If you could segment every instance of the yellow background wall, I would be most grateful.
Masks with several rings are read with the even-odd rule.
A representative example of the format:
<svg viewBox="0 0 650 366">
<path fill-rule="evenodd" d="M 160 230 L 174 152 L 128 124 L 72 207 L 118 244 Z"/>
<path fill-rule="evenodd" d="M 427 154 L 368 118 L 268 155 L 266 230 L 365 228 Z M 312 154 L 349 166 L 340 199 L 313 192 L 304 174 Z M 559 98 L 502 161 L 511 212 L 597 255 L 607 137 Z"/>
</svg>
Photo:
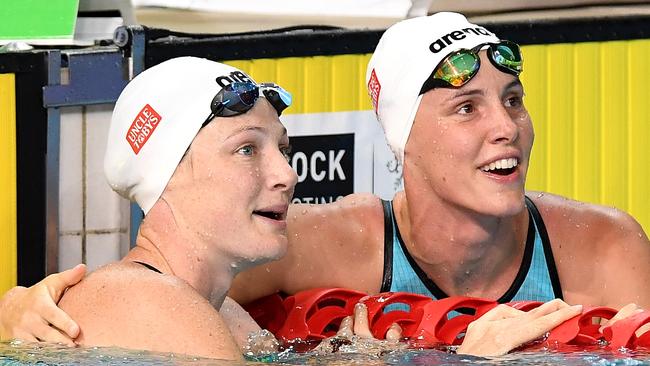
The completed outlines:
<svg viewBox="0 0 650 366">
<path fill-rule="evenodd" d="M 0 295 L 10 288 L 16 285 L 17 271 L 17 252 L 16 237 L 17 233 L 16 208 L 16 153 L 15 88 L 15 74 L 0 74 Z"/>
<path fill-rule="evenodd" d="M 552 192 L 580 200 L 612 206 L 628 211 L 641 223 L 646 231 L 650 230 L 650 166 L 650 156 L 643 145 L 650 142 L 650 66 L 650 40 L 632 40 L 607 42 L 524 46 L 524 71 L 522 78 L 527 95 L 525 100 L 535 126 L 536 138 L 527 184 L 528 189 Z M 255 77 L 258 82 L 275 81 L 293 93 L 295 103 L 285 113 L 311 113 L 362 110 L 371 109 L 365 86 L 365 69 L 370 55 L 344 55 L 301 58 L 267 59 L 228 62 Z"/>
<path fill-rule="evenodd" d="M 526 104 L 533 119 L 536 132 L 536 139 L 527 185 L 529 189 L 549 191 L 580 200 L 618 207 L 631 213 L 643 226 L 647 233 L 650 229 L 650 162 L 647 145 L 650 141 L 650 69 L 647 64 L 650 60 L 650 40 L 529 46 L 524 48 L 525 68 L 522 78 L 527 93 Z"/>
</svg>

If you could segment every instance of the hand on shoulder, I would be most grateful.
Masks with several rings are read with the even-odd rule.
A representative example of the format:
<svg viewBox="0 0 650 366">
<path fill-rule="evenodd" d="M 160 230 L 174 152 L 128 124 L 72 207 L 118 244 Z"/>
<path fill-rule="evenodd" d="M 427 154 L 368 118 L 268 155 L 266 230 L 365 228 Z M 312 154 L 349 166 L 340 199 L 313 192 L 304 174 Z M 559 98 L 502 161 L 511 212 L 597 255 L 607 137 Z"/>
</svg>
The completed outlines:
<svg viewBox="0 0 650 366">
<path fill-rule="evenodd" d="M 59 305 L 80 325 L 81 333 L 78 339 L 79 344 L 90 346 L 112 346 L 161 352 L 170 352 L 205 357 L 236 360 L 241 359 L 241 354 L 220 314 L 208 301 L 184 281 L 174 276 L 157 273 L 136 265 L 121 262 L 103 267 L 94 272 L 78 285 L 70 289 L 63 297 Z"/>
<path fill-rule="evenodd" d="M 12 339 L 19 339 L 30 342 L 43 341 L 65 344 L 70 346 L 74 346 L 74 339 L 79 335 L 79 327 L 67 314 L 57 307 L 57 303 L 64 292 L 68 287 L 73 286 L 84 277 L 86 270 L 85 265 L 78 265 L 73 268 L 59 273 L 52 274 L 33 286 L 28 288 L 18 286 L 7 292 L 0 300 L 0 340 L 4 341 Z"/>
</svg>

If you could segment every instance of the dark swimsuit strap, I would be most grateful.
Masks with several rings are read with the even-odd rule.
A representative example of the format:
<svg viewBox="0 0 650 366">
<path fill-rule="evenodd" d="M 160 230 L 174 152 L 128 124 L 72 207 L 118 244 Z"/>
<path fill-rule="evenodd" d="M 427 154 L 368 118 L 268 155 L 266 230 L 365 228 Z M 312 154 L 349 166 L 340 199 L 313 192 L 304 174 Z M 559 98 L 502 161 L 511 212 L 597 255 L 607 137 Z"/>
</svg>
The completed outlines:
<svg viewBox="0 0 650 366">
<path fill-rule="evenodd" d="M 384 265 L 381 288 L 381 292 L 389 292 L 392 284 L 393 249 L 393 220 L 392 201 L 382 200 L 381 200 L 382 203 L 384 216 Z"/>
<path fill-rule="evenodd" d="M 153 266 L 149 264 L 143 262 L 137 261 L 133 261 L 133 263 L 136 263 L 141 265 L 152 271 L 162 274 L 162 272 Z"/>
<path fill-rule="evenodd" d="M 501 303 L 510 301 L 516 294 L 523 283 L 528 273 L 532 260 L 533 249 L 535 238 L 535 226 L 537 226 L 542 241 L 544 252 L 555 297 L 562 298 L 562 292 L 554 261 L 549 239 L 544 223 L 535 205 L 529 198 L 525 196 L 525 201 L 529 214 L 529 223 L 526 243 L 521 265 L 515 279 L 509 288 L 497 301 Z M 386 292 L 390 290 L 392 284 L 393 260 L 393 225 L 394 215 L 391 202 L 382 200 L 384 212 L 384 271 L 382 281 L 381 291 Z M 418 265 L 407 250 L 398 227 L 396 227 L 395 234 L 407 260 L 426 288 L 438 299 L 445 298 L 449 296 L 431 280 Z"/>
</svg>

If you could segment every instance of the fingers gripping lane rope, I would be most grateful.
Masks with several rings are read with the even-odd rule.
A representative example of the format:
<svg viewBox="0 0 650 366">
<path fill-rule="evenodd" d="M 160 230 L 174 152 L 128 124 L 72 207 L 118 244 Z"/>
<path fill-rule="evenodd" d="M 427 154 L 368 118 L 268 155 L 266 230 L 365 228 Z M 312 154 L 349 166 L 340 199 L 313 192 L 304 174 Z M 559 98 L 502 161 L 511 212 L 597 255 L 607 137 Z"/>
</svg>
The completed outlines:
<svg viewBox="0 0 650 366">
<path fill-rule="evenodd" d="M 367 305 L 370 330 L 375 338 L 384 339 L 391 326 L 396 323 L 402 328 L 402 335 L 414 347 L 428 348 L 444 345 L 459 345 L 470 323 L 498 305 L 495 301 L 468 297 L 451 297 L 436 301 L 426 296 L 402 292 L 385 293 L 369 296 L 357 291 L 340 288 L 320 288 L 301 292 L 283 299 L 277 294 L 266 297 L 249 304 L 245 308 L 261 326 L 273 332 L 278 339 L 286 343 L 297 340 L 308 341 L 320 340 L 335 335 L 344 317 L 354 314 L 354 305 L 359 301 Z M 623 348 L 650 347 L 650 332 L 637 336 L 637 330 L 650 322 L 650 311 L 643 311 L 618 321 L 601 329 L 599 319 L 612 319 L 618 311 L 607 307 L 584 307 L 582 313 L 566 321 L 553 329 L 545 340 L 545 344 L 550 347 L 558 347 L 564 345 L 594 345 L 605 341 L 612 350 Z M 515 309 L 527 312 L 543 304 L 537 301 L 517 301 L 507 304 Z"/>
</svg>

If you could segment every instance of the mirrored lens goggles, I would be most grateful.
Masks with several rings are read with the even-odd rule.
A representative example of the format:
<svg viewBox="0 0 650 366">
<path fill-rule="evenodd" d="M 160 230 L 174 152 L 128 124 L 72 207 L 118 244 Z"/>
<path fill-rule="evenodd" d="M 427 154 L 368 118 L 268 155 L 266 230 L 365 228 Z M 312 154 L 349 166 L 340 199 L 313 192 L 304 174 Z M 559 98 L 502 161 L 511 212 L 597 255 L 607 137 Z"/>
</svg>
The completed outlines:
<svg viewBox="0 0 650 366">
<path fill-rule="evenodd" d="M 431 75 L 427 79 L 421 88 L 420 95 L 421 95 L 432 89 L 440 87 L 447 88 L 459 88 L 471 80 L 477 73 L 480 67 L 480 58 L 478 53 L 487 45 L 487 54 L 490 61 L 496 68 L 503 72 L 518 76 L 523 70 L 523 61 L 520 49 L 516 43 L 504 40 L 498 43 L 492 44 L 483 44 L 471 50 L 463 49 L 454 52 L 449 55 L 438 64 Z"/>
<path fill-rule="evenodd" d="M 227 85 L 220 90 L 213 99 L 210 106 L 211 110 L 210 114 L 202 126 L 203 127 L 215 117 L 228 117 L 243 114 L 252 108 L 260 95 L 266 98 L 275 109 L 280 117 L 283 110 L 292 104 L 292 97 L 290 93 L 274 83 L 265 83 L 257 84 L 250 82 L 234 82 Z"/>
</svg>

